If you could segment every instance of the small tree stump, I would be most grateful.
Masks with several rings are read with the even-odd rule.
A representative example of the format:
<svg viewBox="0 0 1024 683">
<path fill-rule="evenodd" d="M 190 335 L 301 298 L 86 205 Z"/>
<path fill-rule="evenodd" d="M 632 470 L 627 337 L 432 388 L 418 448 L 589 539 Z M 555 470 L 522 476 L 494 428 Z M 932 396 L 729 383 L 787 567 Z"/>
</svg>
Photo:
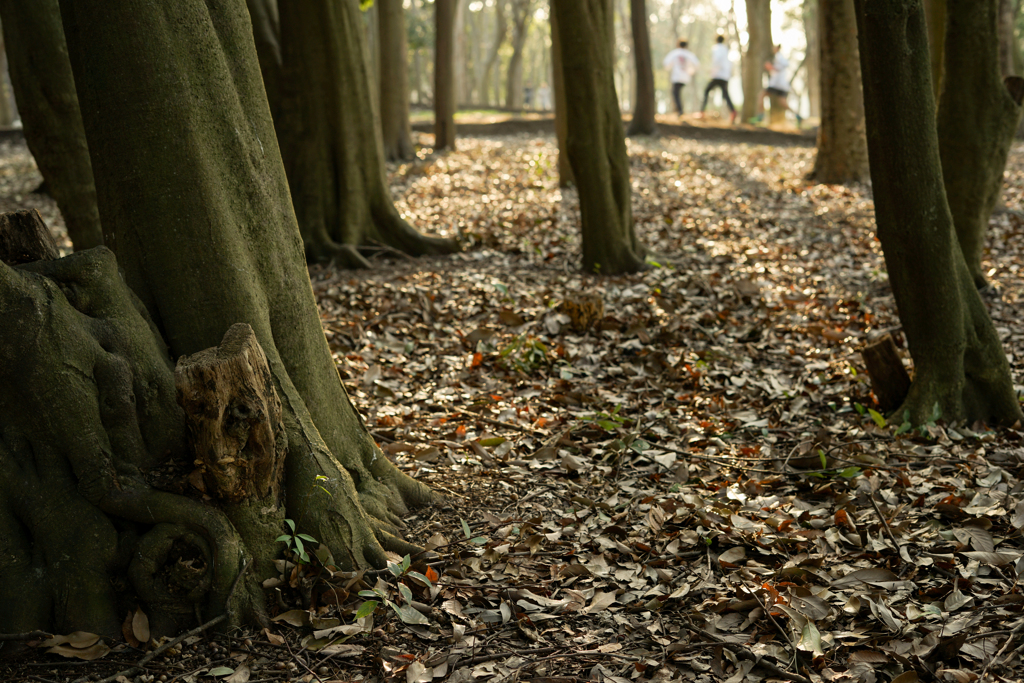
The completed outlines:
<svg viewBox="0 0 1024 683">
<path fill-rule="evenodd" d="M 250 325 L 238 322 L 228 330 L 219 346 L 179 359 L 175 371 L 175 380 L 178 402 L 185 411 L 197 465 L 206 493 L 227 503 L 237 503 L 248 498 L 277 499 L 280 491 L 287 440 L 282 420 L 282 407 L 274 386 L 267 359 Z"/>
<path fill-rule="evenodd" d="M 886 334 L 877 340 L 868 344 L 860 350 L 871 382 L 873 390 L 883 412 L 895 411 L 902 404 L 908 393 L 911 385 L 911 379 L 903 363 L 891 334 Z"/>
<path fill-rule="evenodd" d="M 59 251 L 51 233 L 36 210 L 21 210 L 0 215 L 0 261 L 12 266 L 25 263 L 59 258 Z"/>
<path fill-rule="evenodd" d="M 769 125 L 774 126 L 784 125 L 786 122 L 786 113 L 788 110 L 788 96 L 781 96 L 772 94 L 769 96 L 770 102 Z"/>
</svg>

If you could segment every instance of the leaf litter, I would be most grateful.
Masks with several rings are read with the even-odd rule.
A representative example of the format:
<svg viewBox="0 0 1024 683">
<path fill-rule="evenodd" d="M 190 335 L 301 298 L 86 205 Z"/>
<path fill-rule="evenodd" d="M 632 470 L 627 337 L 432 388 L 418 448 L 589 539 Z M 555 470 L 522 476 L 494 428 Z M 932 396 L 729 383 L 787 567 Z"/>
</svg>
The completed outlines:
<svg viewBox="0 0 1024 683">
<path fill-rule="evenodd" d="M 188 641 L 151 665 L 150 672 L 171 680 L 560 681 L 929 681 L 1020 680 L 1024 605 L 1016 574 L 1024 566 L 1020 428 L 993 433 L 984 426 L 933 423 L 915 431 L 878 412 L 857 348 L 887 332 L 902 340 L 872 221 L 870 188 L 809 185 L 814 150 L 662 139 L 630 143 L 637 231 L 651 250 L 652 269 L 634 276 L 599 278 L 578 273 L 578 204 L 573 190 L 558 190 L 553 140 L 512 136 L 459 140 L 458 151 L 391 167 L 398 208 L 422 231 L 461 236 L 469 248 L 453 257 L 397 261 L 383 252 L 374 271 L 358 272 L 315 266 L 310 273 L 339 372 L 375 439 L 403 470 L 434 488 L 443 499 L 407 518 L 407 537 L 431 550 L 427 557 L 397 558 L 384 571 L 339 572 L 327 551 L 280 561 L 275 622 L 260 633 Z M 1017 378 L 1022 376 L 1020 245 L 1024 148 L 1012 152 L 1003 211 L 993 218 L 988 270 L 998 289 L 985 294 Z M 89 667 L 105 677 L 136 657 L 122 645 Z M 54 668 L 44 678 L 69 681 L 83 674 Z M 5 148 L 7 163 L 20 163 L 16 147 Z M 125 628 L 144 630 L 137 614 Z M 5 680 L 36 680 L 19 671 Z"/>
</svg>

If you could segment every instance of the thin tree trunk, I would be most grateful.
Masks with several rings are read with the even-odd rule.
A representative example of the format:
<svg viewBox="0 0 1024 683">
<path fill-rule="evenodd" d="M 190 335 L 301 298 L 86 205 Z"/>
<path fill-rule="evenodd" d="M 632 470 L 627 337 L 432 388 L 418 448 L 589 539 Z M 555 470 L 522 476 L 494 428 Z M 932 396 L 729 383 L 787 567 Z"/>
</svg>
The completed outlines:
<svg viewBox="0 0 1024 683">
<path fill-rule="evenodd" d="M 999 0 L 998 17 L 999 61 L 1001 74 L 1005 77 L 1017 74 L 1015 59 L 1017 48 L 1015 43 L 1014 26 L 1017 11 L 1015 0 Z"/>
<path fill-rule="evenodd" d="M 434 6 L 435 16 L 434 104 L 435 122 L 435 150 L 454 148 L 456 131 L 454 117 L 456 109 L 456 95 L 454 85 L 454 33 L 456 0 L 435 0 Z"/>
<path fill-rule="evenodd" d="M 11 83 L 21 117 L 26 141 L 43 177 L 63 216 L 69 236 L 76 251 L 104 244 L 88 147 L 82 125 L 79 104 L 64 37 L 57 0 L 0 0 L 0 15 L 10 70 Z M 108 242 L 108 246 L 116 250 L 117 246 Z"/>
<path fill-rule="evenodd" d="M 479 85 L 479 89 L 484 99 L 483 104 L 488 105 L 492 103 L 491 95 L 492 91 L 490 86 L 492 76 L 498 73 L 500 65 L 499 52 L 507 36 L 507 23 L 504 10 L 505 0 L 495 0 L 495 33 L 493 43 L 483 71 L 482 79 Z"/>
<path fill-rule="evenodd" d="M 568 133 L 568 118 L 564 71 L 562 63 L 561 41 L 557 23 L 557 16 L 552 3 L 550 11 L 552 68 L 552 84 L 555 128 L 558 150 L 558 159 L 559 187 L 568 187 L 575 184 L 566 144 Z"/>
<path fill-rule="evenodd" d="M 380 76 L 379 87 L 382 131 L 385 157 L 390 160 L 411 159 L 414 154 L 411 136 L 410 117 L 410 93 L 408 81 L 408 50 L 404 12 L 402 0 L 377 0 L 380 53 Z"/>
<path fill-rule="evenodd" d="M 456 246 L 449 241 L 425 237 L 409 226 L 396 211 L 385 176 L 382 141 L 369 72 L 363 20 L 356 0 L 318 0 L 306 3 L 282 3 L 280 7 L 283 78 L 282 111 L 276 127 L 299 225 L 310 261 L 336 261 L 344 267 L 367 267 L 367 262 L 358 252 L 357 247 L 381 242 L 409 254 L 450 252 Z"/>
<path fill-rule="evenodd" d="M 566 144 L 580 198 L 583 268 L 585 272 L 607 275 L 639 271 L 645 267 L 645 251 L 636 236 L 631 211 L 631 193 L 629 169 L 623 126 L 614 84 L 614 21 L 612 0 L 553 0 L 552 7 L 557 17 L 569 125 Z"/>
<path fill-rule="evenodd" d="M 818 0 L 804 0 L 804 8 L 803 15 L 805 31 L 807 38 L 807 53 L 805 58 L 806 68 L 807 91 L 809 103 L 809 117 L 817 118 L 822 115 L 822 62 L 821 55 L 823 43 L 821 33 L 819 29 L 819 18 L 820 9 Z M 859 72 L 859 60 L 856 66 Z"/>
<path fill-rule="evenodd" d="M 853 0 L 818 0 L 819 27 L 822 47 L 821 66 L 822 117 L 818 132 L 817 156 L 811 177 L 822 183 L 837 184 L 862 181 L 868 178 L 869 172 L 855 12 Z"/>
<path fill-rule="evenodd" d="M 773 60 L 773 46 L 771 30 L 771 19 L 770 0 L 746 0 L 748 28 L 748 43 L 743 68 L 743 88 L 744 100 L 741 111 L 741 119 L 745 121 L 753 117 L 757 109 L 757 100 L 763 88 L 762 79 L 765 63 Z"/>
<path fill-rule="evenodd" d="M 656 133 L 655 110 L 655 93 L 654 78 L 646 4 L 646 0 L 630 0 L 631 22 L 633 41 L 634 60 L 636 72 L 636 92 L 632 118 L 627 135 L 652 135 Z"/>
<path fill-rule="evenodd" d="M 935 106 L 928 79 L 929 71 L 925 18 L 919 0 L 856 0 L 870 159 L 878 236 L 884 252 L 888 274 L 915 369 L 911 391 L 895 418 L 902 420 L 905 416 L 915 425 L 938 419 L 1012 423 L 1022 417 L 1005 354 L 956 241 L 953 220 L 946 201 L 936 131 L 930 122 L 935 120 Z"/>
<path fill-rule="evenodd" d="M 523 48 L 527 38 L 533 9 L 533 0 L 513 0 L 511 5 L 513 29 L 512 52 L 508 67 L 506 87 L 506 106 L 510 109 L 522 109 L 524 104 L 523 73 Z"/>
<path fill-rule="evenodd" d="M 942 90 L 944 75 L 947 0 L 923 0 L 927 28 L 930 71 L 934 101 L 939 101 Z"/>
<path fill-rule="evenodd" d="M 1000 70 L 1000 42 L 998 38 L 998 0 L 951 0 L 948 7 L 947 22 L 945 75 L 956 87 L 944 89 L 940 99 L 937 124 L 940 154 L 946 194 L 961 248 L 974 281 L 979 288 L 985 286 L 986 281 L 981 264 L 989 219 L 999 197 L 1008 153 L 1021 116 L 1021 102 L 1024 95 L 1024 79 L 1009 77 L 1005 82 Z"/>
<path fill-rule="evenodd" d="M 468 97 L 468 86 L 469 80 L 467 68 L 465 18 L 468 11 L 469 0 L 456 0 L 455 19 L 453 28 L 454 44 L 453 42 L 455 68 L 453 72 L 455 97 L 457 107 L 469 102 Z"/>
<path fill-rule="evenodd" d="M 6 47 L 3 43 L 2 38 L 2 33 L 0 33 L 0 127 L 10 127 L 14 120 L 14 115 L 11 98 L 7 82 L 7 77 L 8 67 L 6 53 Z"/>
</svg>

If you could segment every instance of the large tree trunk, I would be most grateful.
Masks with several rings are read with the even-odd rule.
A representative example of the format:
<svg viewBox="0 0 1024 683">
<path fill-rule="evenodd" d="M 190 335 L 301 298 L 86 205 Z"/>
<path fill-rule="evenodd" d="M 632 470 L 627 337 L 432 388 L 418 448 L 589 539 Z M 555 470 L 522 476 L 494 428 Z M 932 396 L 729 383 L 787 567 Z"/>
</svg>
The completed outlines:
<svg viewBox="0 0 1024 683">
<path fill-rule="evenodd" d="M 945 197 L 936 131 L 930 122 L 935 120 L 935 107 L 930 85 L 925 17 L 919 0 L 856 0 L 870 161 L 878 236 L 883 248 L 890 282 L 915 368 L 913 385 L 896 419 L 907 415 L 914 425 L 937 419 L 1012 423 L 1022 417 L 1000 340 L 976 289 L 955 236 L 952 217 Z"/>
<path fill-rule="evenodd" d="M 656 133 L 655 110 L 655 89 L 646 0 L 630 0 L 630 6 L 634 59 L 636 74 L 636 91 L 632 117 L 627 135 L 651 135 Z"/>
<path fill-rule="evenodd" d="M 552 5 L 550 13 L 552 68 L 552 83 L 554 114 L 554 121 L 558 151 L 558 160 L 557 165 L 559 176 L 559 187 L 569 187 L 575 183 L 567 149 L 568 125 L 567 103 L 561 45 L 556 14 Z"/>
<path fill-rule="evenodd" d="M 949 4 L 947 18 L 945 78 L 956 86 L 944 89 L 940 99 L 937 123 L 940 155 L 946 194 L 961 248 L 974 281 L 979 288 L 986 285 L 981 263 L 989 219 L 999 197 L 1008 153 L 1021 116 L 1021 102 L 1024 97 L 1024 79 L 1008 77 L 1005 84 L 1000 68 L 1000 45 L 997 29 L 999 0 L 954 0 Z"/>
<path fill-rule="evenodd" d="M 639 271 L 645 267 L 645 251 L 636 236 L 631 211 L 630 173 L 622 121 L 614 84 L 614 40 L 613 7 L 611 0 L 552 0 L 560 42 L 568 125 L 566 147 L 580 199 L 583 266 L 585 272 L 607 275 Z"/>
<path fill-rule="evenodd" d="M 1016 74 L 1015 55 L 1017 48 L 1015 44 L 1014 26 L 1016 17 L 1016 0 L 998 0 L 998 31 L 1000 71 L 1003 76 L 1011 76 Z"/>
<path fill-rule="evenodd" d="M 927 31 L 931 80 L 934 101 L 939 103 L 944 77 L 945 47 L 947 6 L 947 0 L 923 0 Z"/>
<path fill-rule="evenodd" d="M 422 236 L 407 224 L 395 209 L 386 180 L 381 135 L 370 85 L 362 21 L 356 0 L 316 0 L 281 3 L 280 10 L 283 67 L 281 115 L 275 124 L 296 213 L 309 261 L 336 261 L 344 267 L 366 267 L 367 263 L 357 250 L 358 246 L 382 243 L 412 255 L 455 251 L 454 242 Z"/>
<path fill-rule="evenodd" d="M 811 177 L 819 182 L 833 184 L 862 181 L 868 178 L 869 171 L 855 14 L 853 0 L 817 0 L 822 51 L 821 56 L 821 72 L 822 114 L 818 134 L 816 161 Z"/>
<path fill-rule="evenodd" d="M 454 148 L 456 131 L 454 117 L 456 109 L 456 95 L 454 85 L 454 32 L 456 0 L 435 0 L 434 6 L 435 16 L 435 47 L 434 78 L 435 150 Z"/>
<path fill-rule="evenodd" d="M 256 56 L 248 14 L 243 1 L 143 0 L 126 7 L 97 0 L 64 0 L 62 13 L 96 179 L 99 206 L 118 255 L 100 247 L 67 257 L 0 268 L 0 313 L 5 321 L 0 352 L 0 632 L 85 630 L 114 636 L 128 607 L 140 601 L 157 636 L 229 611 L 233 622 L 261 615 L 261 581 L 273 574 L 272 555 L 284 516 L 330 548 L 339 567 L 383 566 L 386 548 L 407 553 L 411 547 L 394 536 L 407 505 L 427 502 L 431 492 L 396 470 L 372 441 L 344 391 L 321 328 Z M 213 393 L 212 414 L 225 407 L 223 423 L 205 421 L 193 400 L 201 387 L 220 387 L 216 365 L 243 369 L 247 385 Z M 170 357 L 182 367 L 179 399 L 200 420 L 190 423 L 192 448 L 186 448 L 186 414 L 178 406 Z M 244 326 L 224 335 L 236 323 L 248 324 L 266 357 L 266 371 Z M 234 594 L 230 588 L 249 557 L 253 567 Z M 206 489 L 206 498 L 184 492 L 189 481 Z M 220 345 L 218 350 L 182 362 L 180 357 Z M 194 457 L 206 463 L 188 480 Z M 285 454 L 283 481 L 278 471 L 281 453 Z M 210 434 L 221 442 L 210 449 Z"/>
<path fill-rule="evenodd" d="M 512 54 L 509 61 L 506 85 L 506 107 L 510 109 L 522 109 L 524 105 L 523 64 L 523 49 L 527 38 L 533 10 L 533 0 L 512 0 L 511 5 L 512 21 L 513 25 Z"/>
<path fill-rule="evenodd" d="M 408 49 L 403 4 L 402 0 L 378 0 L 376 4 L 378 11 L 380 54 L 380 75 L 379 84 L 382 132 L 385 157 L 390 160 L 403 160 L 412 158 L 414 154 L 411 136 L 410 117 L 410 93 L 408 79 Z"/>
<path fill-rule="evenodd" d="M 277 0 L 246 0 L 252 23 L 253 34 L 264 85 L 272 114 L 275 120 L 279 117 L 281 102 L 281 80 L 282 57 L 280 42 L 280 23 Z"/>
<path fill-rule="evenodd" d="M 821 56 L 823 43 L 819 25 L 819 11 L 818 0 L 804 0 L 803 13 L 803 20 L 807 42 L 807 51 L 805 59 L 806 66 L 807 88 L 809 104 L 809 117 L 818 118 L 822 115 L 822 63 Z M 859 73 L 859 60 L 856 66 Z"/>
<path fill-rule="evenodd" d="M 103 244 L 104 238 L 98 213 L 88 146 L 83 130 L 74 79 L 69 62 L 57 0 L 0 0 L 0 12 L 12 86 L 22 120 L 26 142 L 64 218 L 68 233 L 75 249 L 84 249 Z"/>
<path fill-rule="evenodd" d="M 744 99 L 741 111 L 741 120 L 746 121 L 755 115 L 757 108 L 757 100 L 763 88 L 763 80 L 764 64 L 773 60 L 773 50 L 770 0 L 746 0 L 748 31 L 748 43 L 743 66 L 742 79 Z"/>
</svg>

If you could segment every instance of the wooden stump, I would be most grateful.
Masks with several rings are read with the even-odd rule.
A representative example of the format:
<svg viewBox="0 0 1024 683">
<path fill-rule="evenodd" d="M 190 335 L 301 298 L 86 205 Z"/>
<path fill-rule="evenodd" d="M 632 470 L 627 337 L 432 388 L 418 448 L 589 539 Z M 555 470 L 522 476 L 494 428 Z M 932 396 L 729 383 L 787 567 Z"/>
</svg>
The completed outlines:
<svg viewBox="0 0 1024 683">
<path fill-rule="evenodd" d="M 21 210 L 0 215 L 0 261 L 8 265 L 14 265 L 45 260 L 54 260 L 59 258 L 59 251 L 51 233 L 36 210 Z"/>
<path fill-rule="evenodd" d="M 873 390 L 883 412 L 890 412 L 899 408 L 908 394 L 911 384 L 911 379 L 904 366 L 894 341 L 890 333 L 885 335 L 861 349 L 861 354 L 872 383 Z"/>
<path fill-rule="evenodd" d="M 770 103 L 769 126 L 778 126 L 785 125 L 786 121 L 787 103 L 788 97 L 773 95 L 769 95 Z"/>
<path fill-rule="evenodd" d="M 228 503 L 237 503 L 248 498 L 277 499 L 280 493 L 287 440 L 282 421 L 282 408 L 274 386 L 266 357 L 249 324 L 237 323 L 228 330 L 219 346 L 179 359 L 174 373 L 178 402 L 186 413 L 199 479 L 192 480 L 213 497 Z"/>
</svg>

